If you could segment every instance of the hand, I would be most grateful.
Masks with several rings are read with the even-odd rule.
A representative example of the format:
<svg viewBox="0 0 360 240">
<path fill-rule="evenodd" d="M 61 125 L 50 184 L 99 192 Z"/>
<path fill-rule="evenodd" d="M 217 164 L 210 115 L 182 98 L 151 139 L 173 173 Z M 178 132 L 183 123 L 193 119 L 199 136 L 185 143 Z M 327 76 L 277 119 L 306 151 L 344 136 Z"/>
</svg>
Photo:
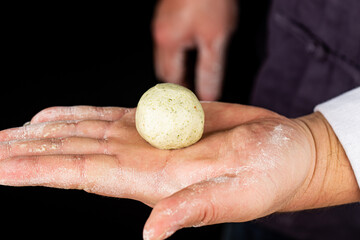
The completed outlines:
<svg viewBox="0 0 360 240">
<path fill-rule="evenodd" d="M 262 112 L 255 108 L 238 105 L 218 103 L 203 103 L 206 116 L 206 122 L 203 140 L 191 147 L 174 151 L 159 150 L 151 146 L 140 137 L 135 127 L 135 109 L 117 108 L 102 108 L 86 106 L 48 108 L 35 115 L 28 126 L 0 131 L 0 184 L 20 186 L 37 185 L 53 187 L 82 189 L 89 192 L 114 197 L 127 197 L 139 200 L 149 205 L 153 205 L 161 199 L 191 184 L 204 179 L 202 175 L 198 172 L 199 168 L 211 167 L 216 162 L 216 167 L 223 163 L 214 161 L 220 151 L 221 146 L 217 143 L 230 134 L 226 131 L 251 118 L 255 118 Z M 244 116 L 240 110 L 249 108 L 248 113 Z"/>
<path fill-rule="evenodd" d="M 328 200 L 323 195 L 324 181 L 331 187 L 331 200 L 338 199 L 337 204 L 348 200 L 346 188 L 353 187 L 354 177 L 331 180 L 324 178 L 324 172 L 328 173 L 347 172 L 324 161 L 326 166 L 317 160 L 321 158 L 318 153 L 320 144 L 315 152 L 314 136 L 309 129 L 309 120 L 301 119 L 291 120 L 264 109 L 240 105 L 220 103 L 203 103 L 206 116 L 205 135 L 201 141 L 187 148 L 176 150 L 159 150 L 146 143 L 138 134 L 135 128 L 134 117 L 135 109 L 84 107 L 60 107 L 43 110 L 33 118 L 30 125 L 0 132 L 0 184 L 16 186 L 32 186 L 37 185 L 61 188 L 82 189 L 89 192 L 108 196 L 135 199 L 154 207 L 144 229 L 144 239 L 164 239 L 182 227 L 197 226 L 222 222 L 247 221 L 278 211 L 297 210 L 322 205 Z"/>
<path fill-rule="evenodd" d="M 185 52 L 191 48 L 197 48 L 199 53 L 196 71 L 196 92 L 201 100 L 215 100 L 219 98 L 221 91 L 226 46 L 230 36 L 235 27 L 236 22 L 237 8 L 235 0 L 160 0 L 157 7 L 153 24 L 153 32 L 155 44 L 155 64 L 156 72 L 159 78 L 165 81 L 184 85 L 184 64 Z"/>
</svg>

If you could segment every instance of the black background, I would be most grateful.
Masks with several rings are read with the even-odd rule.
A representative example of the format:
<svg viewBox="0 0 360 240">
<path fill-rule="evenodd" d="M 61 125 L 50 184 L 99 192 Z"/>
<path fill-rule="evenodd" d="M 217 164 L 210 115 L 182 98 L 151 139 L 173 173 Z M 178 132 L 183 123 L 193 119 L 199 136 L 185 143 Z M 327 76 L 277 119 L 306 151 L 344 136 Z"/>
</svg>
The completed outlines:
<svg viewBox="0 0 360 240">
<path fill-rule="evenodd" d="M 157 83 L 153 68 L 153 45 L 151 35 L 151 21 L 156 0 L 148 1 L 122 1 L 116 4 L 74 5 L 70 4 L 32 5 L 9 6 L 3 9 L 5 17 L 1 37 L 3 41 L 2 48 L 1 92 L 0 97 L 1 110 L 0 129 L 20 126 L 30 120 L 32 116 L 42 109 L 51 106 L 89 105 L 135 107 L 142 93 Z M 92 237 L 101 236 L 105 239 L 141 239 L 143 226 L 152 209 L 140 203 L 132 200 L 111 198 L 89 194 L 82 191 L 54 189 L 39 187 L 10 187 L 0 186 L 0 215 L 2 222 L 0 226 L 0 234 L 11 233 L 11 239 L 22 236 L 53 239 L 55 237 Z M 264 26 L 269 1 L 258 1 L 242 0 L 238 28 L 231 41 L 228 51 L 228 57 L 222 101 L 247 104 L 251 87 L 264 54 L 265 31 Z M 221 225 L 193 229 L 184 229 L 175 234 L 171 239 L 220 239 Z M 187 63 L 189 67 L 188 78 L 192 81 L 195 52 L 193 52 Z"/>
</svg>

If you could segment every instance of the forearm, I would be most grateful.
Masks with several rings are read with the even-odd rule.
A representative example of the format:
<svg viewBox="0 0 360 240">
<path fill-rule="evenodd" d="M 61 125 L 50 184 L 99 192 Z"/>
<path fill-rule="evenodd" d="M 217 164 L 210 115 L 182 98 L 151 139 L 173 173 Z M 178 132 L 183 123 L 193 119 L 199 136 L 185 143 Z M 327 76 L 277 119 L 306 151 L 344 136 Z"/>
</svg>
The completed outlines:
<svg viewBox="0 0 360 240">
<path fill-rule="evenodd" d="M 296 119 L 303 127 L 308 129 L 309 135 L 312 139 L 314 145 L 313 164 L 313 168 L 300 191 L 296 195 L 282 211 L 293 211 L 307 209 L 318 208 L 343 204 L 360 201 L 360 191 L 354 173 L 347 156 L 339 140 L 335 134 L 332 128 L 321 113 L 316 112 L 312 114 Z"/>
</svg>

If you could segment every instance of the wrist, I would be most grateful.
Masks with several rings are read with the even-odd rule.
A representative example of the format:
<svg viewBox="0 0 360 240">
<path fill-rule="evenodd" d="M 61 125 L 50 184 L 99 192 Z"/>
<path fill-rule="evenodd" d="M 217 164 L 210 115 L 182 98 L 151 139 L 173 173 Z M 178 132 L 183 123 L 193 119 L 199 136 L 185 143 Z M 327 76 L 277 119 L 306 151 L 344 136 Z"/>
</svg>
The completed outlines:
<svg viewBox="0 0 360 240">
<path fill-rule="evenodd" d="M 324 207 L 344 204 L 359 201 L 360 199 L 360 191 L 353 171 L 343 148 L 341 144 L 330 125 L 321 113 L 317 112 L 294 120 L 307 131 L 310 144 L 313 145 L 312 163 L 313 167 L 303 185 L 295 196 L 286 207 L 283 211 L 292 211 Z"/>
</svg>

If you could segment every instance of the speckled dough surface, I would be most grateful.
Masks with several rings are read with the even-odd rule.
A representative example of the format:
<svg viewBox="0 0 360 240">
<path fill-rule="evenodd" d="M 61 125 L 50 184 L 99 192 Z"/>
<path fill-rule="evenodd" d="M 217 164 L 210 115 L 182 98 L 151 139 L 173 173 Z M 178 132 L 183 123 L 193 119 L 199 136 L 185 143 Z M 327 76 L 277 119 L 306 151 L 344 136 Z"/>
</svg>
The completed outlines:
<svg viewBox="0 0 360 240">
<path fill-rule="evenodd" d="M 200 139 L 203 133 L 204 125 L 204 112 L 199 101 L 193 92 L 186 88 L 175 84 L 167 83 L 161 83 L 151 88 L 146 92 L 143 95 L 139 101 L 136 112 L 136 128 L 140 135 L 148 142 L 155 147 L 162 149 L 176 149 L 186 147 L 195 143 Z"/>
</svg>

